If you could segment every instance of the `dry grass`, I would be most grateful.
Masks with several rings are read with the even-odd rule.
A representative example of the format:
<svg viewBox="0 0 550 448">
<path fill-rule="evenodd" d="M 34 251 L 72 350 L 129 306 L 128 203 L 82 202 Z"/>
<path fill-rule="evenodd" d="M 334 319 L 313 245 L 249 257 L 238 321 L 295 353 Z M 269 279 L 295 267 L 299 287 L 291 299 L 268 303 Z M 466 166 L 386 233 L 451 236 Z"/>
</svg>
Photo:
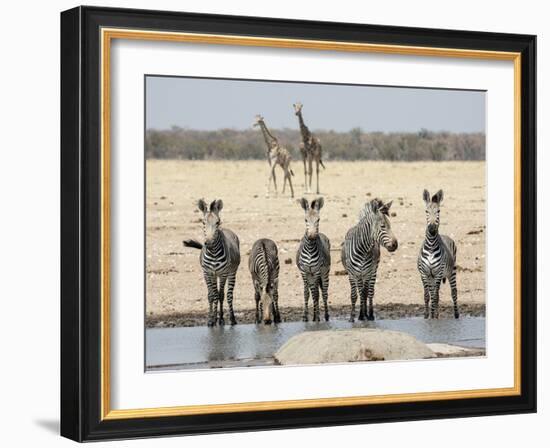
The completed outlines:
<svg viewBox="0 0 550 448">
<path fill-rule="evenodd" d="M 207 313 L 206 289 L 199 264 L 199 250 L 182 247 L 182 239 L 202 239 L 201 215 L 196 208 L 196 200 L 203 197 L 207 200 L 222 198 L 225 204 L 222 213 L 223 225 L 237 233 L 241 241 L 241 265 L 238 273 L 234 304 L 237 312 L 254 309 L 253 290 L 247 266 L 247 255 L 254 241 L 261 237 L 271 238 L 278 244 L 281 264 L 280 283 L 280 308 L 300 308 L 303 301 L 302 282 L 294 262 L 295 252 L 304 231 L 303 212 L 295 200 L 290 200 L 289 194 L 266 198 L 268 164 L 264 161 L 171 161 L 151 160 L 147 162 L 146 228 L 147 310 L 148 317 Z M 375 295 L 375 304 L 423 304 L 422 288 L 416 264 L 419 247 L 424 236 L 425 222 L 422 189 L 427 188 L 432 192 L 439 188 L 444 190 L 445 196 L 442 206 L 440 231 L 454 238 L 458 247 L 458 285 L 459 303 L 485 304 L 485 162 L 434 162 L 402 163 L 380 162 L 329 162 L 326 170 L 321 172 L 321 192 L 325 199 L 325 206 L 321 213 L 320 230 L 330 238 L 333 253 L 328 303 L 335 307 L 349 306 L 349 285 L 340 261 L 339 248 L 348 228 L 355 224 L 360 207 L 374 196 L 393 201 L 392 228 L 401 245 L 395 253 L 382 252 Z M 293 163 L 296 198 L 303 196 L 303 169 L 301 163 Z M 441 299 L 443 305 L 450 303 L 449 286 L 444 284 Z M 278 170 L 279 191 L 281 187 L 282 176 Z"/>
</svg>

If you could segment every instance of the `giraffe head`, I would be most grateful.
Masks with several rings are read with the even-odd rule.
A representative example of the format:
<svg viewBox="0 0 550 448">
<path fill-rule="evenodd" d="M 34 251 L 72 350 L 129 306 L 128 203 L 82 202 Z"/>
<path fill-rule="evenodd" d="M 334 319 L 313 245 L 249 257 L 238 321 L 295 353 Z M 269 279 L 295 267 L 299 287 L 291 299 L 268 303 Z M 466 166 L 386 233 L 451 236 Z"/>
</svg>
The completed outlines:
<svg viewBox="0 0 550 448">
<path fill-rule="evenodd" d="M 431 235 L 435 235 L 438 231 L 439 226 L 440 222 L 440 205 L 443 199 L 443 191 L 439 190 L 436 194 L 431 197 L 429 191 L 424 188 L 423 195 L 423 199 L 425 203 L 425 207 L 427 224 L 427 230 Z"/>
<path fill-rule="evenodd" d="M 319 233 L 320 210 L 324 204 L 324 200 L 321 196 L 311 201 L 311 204 L 308 203 L 307 199 L 301 198 L 299 202 L 305 213 L 305 221 L 306 231 L 305 233 L 308 239 L 316 239 Z"/>
<path fill-rule="evenodd" d="M 213 241 L 216 236 L 221 224 L 221 220 L 219 214 L 223 207 L 223 202 L 221 199 L 212 201 L 209 208 L 203 199 L 198 200 L 198 206 L 199 210 L 203 213 L 203 226 L 205 241 L 206 244 Z"/>
<path fill-rule="evenodd" d="M 398 242 L 391 228 L 391 224 L 389 218 L 389 211 L 393 201 L 385 203 L 381 200 L 376 198 L 366 204 L 361 214 L 362 217 L 370 215 L 369 219 L 372 223 L 371 231 L 373 239 L 380 244 L 390 252 L 394 252 L 398 247 Z"/>
<path fill-rule="evenodd" d="M 299 115 L 301 112 L 303 106 L 302 103 L 298 102 L 296 103 L 293 104 L 293 105 L 295 112 L 296 115 Z"/>
<path fill-rule="evenodd" d="M 264 117 L 259 114 L 255 116 L 255 123 L 254 121 L 253 126 L 259 126 L 264 123 Z"/>
</svg>

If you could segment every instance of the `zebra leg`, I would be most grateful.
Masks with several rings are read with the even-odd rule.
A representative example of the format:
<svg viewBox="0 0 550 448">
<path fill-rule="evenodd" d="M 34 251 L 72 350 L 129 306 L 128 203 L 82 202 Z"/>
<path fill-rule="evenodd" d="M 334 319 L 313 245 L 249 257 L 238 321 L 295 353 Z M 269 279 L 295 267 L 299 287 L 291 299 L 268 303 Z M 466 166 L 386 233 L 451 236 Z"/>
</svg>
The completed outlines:
<svg viewBox="0 0 550 448">
<path fill-rule="evenodd" d="M 457 294 L 456 275 L 456 268 L 455 266 L 451 275 L 450 280 L 451 293 L 453 304 L 454 311 L 454 315 L 455 319 L 459 319 L 459 314 L 457 298 Z"/>
<path fill-rule="evenodd" d="M 366 307 L 367 295 L 368 287 L 367 289 L 367 284 L 365 282 L 361 282 L 360 285 L 360 305 L 359 320 L 365 320 L 367 312 Z"/>
<path fill-rule="evenodd" d="M 315 322 L 319 322 L 320 321 L 319 312 L 319 294 L 320 280 L 316 279 L 315 279 L 310 286 L 314 309 L 313 312 L 313 319 L 311 319 Z"/>
<path fill-rule="evenodd" d="M 367 284 L 367 289 L 368 309 L 367 320 L 371 321 L 375 320 L 374 316 L 373 307 L 373 299 L 374 293 L 375 281 L 376 277 L 369 279 L 369 280 Z"/>
<path fill-rule="evenodd" d="M 358 288 L 356 282 L 349 275 L 349 280 L 351 291 L 351 311 L 349 321 L 354 323 L 355 319 L 355 309 L 357 298 L 357 290 Z"/>
<path fill-rule="evenodd" d="M 440 318 L 439 317 L 439 296 L 441 280 L 440 279 L 436 279 L 432 288 L 431 301 L 431 318 L 436 319 Z"/>
<path fill-rule="evenodd" d="M 274 323 L 280 323 L 281 319 L 278 304 L 278 287 L 277 284 L 274 288 L 273 293 L 273 305 Z"/>
<path fill-rule="evenodd" d="M 219 325 L 223 325 L 225 324 L 223 307 L 224 297 L 226 278 L 222 276 L 219 280 L 218 298 L 219 306 L 219 314 L 218 319 Z"/>
<path fill-rule="evenodd" d="M 424 301 L 425 306 L 424 313 L 424 319 L 428 319 L 430 316 L 430 291 L 426 281 L 423 279 Z"/>
<path fill-rule="evenodd" d="M 329 272 L 325 273 L 321 279 L 321 289 L 324 307 L 324 312 L 325 321 L 329 321 L 328 299 L 329 277 Z"/>
<path fill-rule="evenodd" d="M 229 275 L 227 279 L 228 283 L 227 298 L 227 302 L 229 311 L 230 319 L 230 324 L 233 325 L 237 324 L 237 322 L 235 318 L 233 307 L 233 292 L 236 280 L 236 273 L 234 273 Z"/>
<path fill-rule="evenodd" d="M 207 326 L 211 327 L 216 325 L 217 315 L 217 304 L 218 296 L 216 280 L 215 276 L 206 274 L 204 275 L 208 290 L 209 314 Z"/>
<path fill-rule="evenodd" d="M 303 316 L 302 320 L 305 322 L 308 322 L 308 311 L 309 291 L 309 286 L 308 281 L 304 273 L 302 276 L 304 287 L 304 307 Z"/>
<path fill-rule="evenodd" d="M 260 316 L 261 316 L 259 307 L 260 301 L 260 294 L 258 290 L 258 289 L 255 288 L 255 300 L 256 308 L 255 323 L 257 324 L 261 323 L 261 321 Z"/>
</svg>

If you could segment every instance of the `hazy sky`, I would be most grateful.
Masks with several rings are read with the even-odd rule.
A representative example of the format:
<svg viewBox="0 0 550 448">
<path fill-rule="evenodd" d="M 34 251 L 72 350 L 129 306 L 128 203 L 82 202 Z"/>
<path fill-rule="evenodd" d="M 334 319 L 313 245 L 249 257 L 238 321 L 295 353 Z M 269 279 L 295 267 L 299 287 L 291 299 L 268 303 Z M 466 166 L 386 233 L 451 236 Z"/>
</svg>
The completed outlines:
<svg viewBox="0 0 550 448">
<path fill-rule="evenodd" d="M 269 128 L 298 128 L 298 122 L 292 106 L 293 102 L 302 102 L 304 120 L 310 129 L 346 131 L 359 126 L 365 131 L 397 131 L 415 132 L 422 128 L 434 131 L 471 132 L 485 132 L 485 92 L 449 90 L 315 84 L 275 82 L 202 79 L 147 76 L 146 81 L 146 128 L 166 129 L 172 126 L 202 130 L 211 130 L 223 128 L 245 129 L 252 126 L 256 114 L 262 114 Z"/>
</svg>

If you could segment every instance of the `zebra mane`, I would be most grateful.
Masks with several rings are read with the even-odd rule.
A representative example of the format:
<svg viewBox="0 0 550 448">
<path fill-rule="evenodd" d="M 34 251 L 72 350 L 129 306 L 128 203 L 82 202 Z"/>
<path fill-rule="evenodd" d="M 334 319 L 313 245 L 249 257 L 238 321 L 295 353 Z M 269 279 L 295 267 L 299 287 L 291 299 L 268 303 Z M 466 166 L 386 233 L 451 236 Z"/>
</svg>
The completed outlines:
<svg viewBox="0 0 550 448">
<path fill-rule="evenodd" d="M 375 216 L 379 208 L 379 207 L 383 205 L 383 203 L 380 199 L 376 198 L 366 203 L 365 203 L 363 207 L 360 209 L 359 216 L 359 221 L 360 221 L 367 217 L 371 216 L 371 217 Z"/>
</svg>

